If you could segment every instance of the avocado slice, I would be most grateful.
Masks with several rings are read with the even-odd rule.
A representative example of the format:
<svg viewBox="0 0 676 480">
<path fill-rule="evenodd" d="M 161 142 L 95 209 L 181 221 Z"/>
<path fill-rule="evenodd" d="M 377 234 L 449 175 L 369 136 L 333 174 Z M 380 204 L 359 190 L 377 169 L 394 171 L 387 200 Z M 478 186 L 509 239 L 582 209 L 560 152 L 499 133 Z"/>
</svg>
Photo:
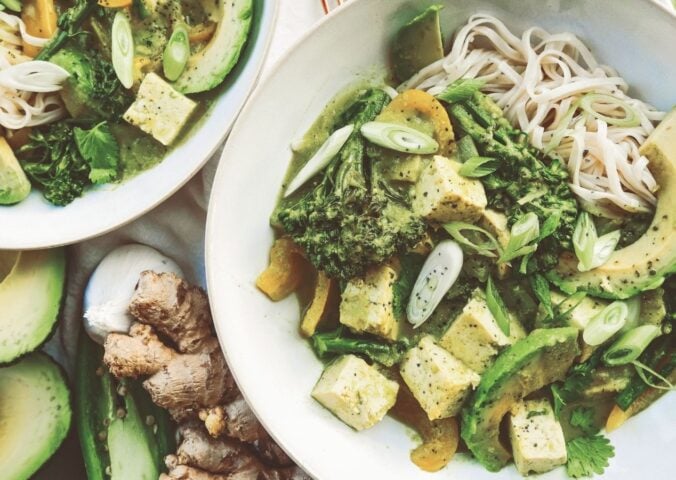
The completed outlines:
<svg viewBox="0 0 676 480">
<path fill-rule="evenodd" d="M 71 422 L 71 412 L 69 391 L 62 370 L 44 353 L 32 353 L 11 366 L 0 368 L 0 470 L 2 478 L 8 480 L 23 480 L 31 477 L 57 450 L 68 433 Z"/>
<path fill-rule="evenodd" d="M 0 137 L 0 205 L 9 205 L 18 203 L 24 200 L 30 193 L 31 189 L 31 185 L 26 175 L 22 169 L 11 148 L 4 137 Z"/>
<path fill-rule="evenodd" d="M 103 349 L 82 332 L 79 340 L 76 367 L 75 389 L 76 393 L 76 422 L 88 480 L 123 479 L 157 479 L 164 466 L 164 457 L 175 450 L 175 427 L 166 411 L 155 405 L 138 380 L 125 380 L 123 384 L 112 377 L 103 363 Z M 117 412 L 124 412 L 124 417 L 119 416 Z"/>
<path fill-rule="evenodd" d="M 20 356 L 36 349 L 49 337 L 58 319 L 64 290 L 66 261 L 64 250 L 60 249 L 16 252 L 0 251 L 0 365 L 14 360 Z"/>
<path fill-rule="evenodd" d="M 505 350 L 485 372 L 470 404 L 462 413 L 462 437 L 471 451 L 484 467 L 491 471 L 498 471 L 506 464 L 511 456 L 510 452 L 502 445 L 499 439 L 500 422 L 515 403 L 540 388 L 563 378 L 579 352 L 577 340 L 579 331 L 572 327 L 547 329 L 537 329 Z"/>
<path fill-rule="evenodd" d="M 676 108 L 665 118 L 650 136 L 639 151 L 650 160 L 650 169 L 660 187 L 654 219 L 646 233 L 634 243 L 615 252 L 605 264 L 587 272 L 578 272 L 576 256 L 568 251 L 562 255 L 555 270 L 548 273 L 548 279 L 568 295 L 582 289 L 593 296 L 611 299 L 626 299 L 647 290 L 655 289 L 662 284 L 666 276 L 676 272 Z"/>
<path fill-rule="evenodd" d="M 433 5 L 402 27 L 394 39 L 391 49 L 391 61 L 394 74 L 399 81 L 405 81 L 428 65 L 444 57 L 443 41 L 440 27 L 439 10 L 444 7 L 440 5 Z"/>
<path fill-rule="evenodd" d="M 220 12 L 220 20 L 212 38 L 204 48 L 190 57 L 182 75 L 172 84 L 178 91 L 185 94 L 206 91 L 214 88 L 220 84 L 234 67 L 246 42 L 251 26 L 253 11 L 253 0 L 217 0 Z"/>
</svg>

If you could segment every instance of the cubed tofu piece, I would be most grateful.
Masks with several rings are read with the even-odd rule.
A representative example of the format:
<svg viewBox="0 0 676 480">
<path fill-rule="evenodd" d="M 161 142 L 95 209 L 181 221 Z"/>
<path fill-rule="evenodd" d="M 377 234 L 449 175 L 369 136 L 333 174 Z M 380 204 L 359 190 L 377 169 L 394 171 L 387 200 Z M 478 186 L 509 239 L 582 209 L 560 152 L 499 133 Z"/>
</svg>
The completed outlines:
<svg viewBox="0 0 676 480">
<path fill-rule="evenodd" d="M 517 402 L 512 409 L 509 424 L 509 430 L 514 460 L 517 469 L 523 476 L 532 473 L 544 473 L 567 462 L 567 454 L 562 427 L 555 417 L 548 400 L 542 399 Z"/>
<path fill-rule="evenodd" d="M 122 117 L 129 123 L 139 128 L 150 135 L 164 145 L 170 145 L 177 137 L 198 105 L 193 101 L 179 92 L 155 73 L 149 73 L 144 79 L 140 86 L 136 99 Z"/>
<path fill-rule="evenodd" d="M 399 386 L 396 382 L 387 378 L 374 367 L 368 364 L 362 359 L 353 355 L 345 355 L 327 366 L 312 392 L 312 397 L 348 425 L 359 431 L 369 428 L 380 422 L 387 412 L 396 402 Z"/>
<path fill-rule="evenodd" d="M 452 417 L 458 414 L 464 401 L 470 392 L 478 385 L 480 378 L 478 374 L 469 368 L 443 348 L 439 347 L 431 336 L 426 336 L 421 339 L 417 346 L 408 351 L 403 360 L 400 371 L 402 377 L 412 393 L 430 420 Z"/>
<path fill-rule="evenodd" d="M 340 310 L 340 322 L 356 332 L 367 332 L 393 341 L 397 339 L 399 332 L 399 324 L 395 316 L 393 306 L 393 288 L 398 276 L 397 270 L 391 265 L 385 264 L 369 270 L 363 278 L 355 278 L 348 282 L 341 296 Z"/>
<path fill-rule="evenodd" d="M 523 328 L 513 315 L 510 315 L 510 337 L 506 336 L 502 331 L 487 306 L 484 292 L 477 289 L 461 312 L 441 338 L 439 345 L 455 356 L 476 372 L 482 373 L 491 365 L 501 349 L 513 343 L 520 338 L 525 337 L 525 332 Z"/>
<path fill-rule="evenodd" d="M 483 213 L 479 221 L 479 226 L 483 228 L 495 236 L 499 244 L 504 248 L 508 245 L 511 234 L 510 228 L 508 226 L 508 218 L 503 214 L 491 209 L 486 209 Z"/>
<path fill-rule="evenodd" d="M 431 162 L 423 170 L 415 186 L 414 196 L 412 206 L 415 213 L 428 220 L 440 223 L 455 221 L 475 222 L 480 218 L 487 205 L 487 201 L 484 189 L 479 180 L 463 177 L 457 172 L 462 165 L 456 161 L 440 156 L 435 156 Z"/>
</svg>

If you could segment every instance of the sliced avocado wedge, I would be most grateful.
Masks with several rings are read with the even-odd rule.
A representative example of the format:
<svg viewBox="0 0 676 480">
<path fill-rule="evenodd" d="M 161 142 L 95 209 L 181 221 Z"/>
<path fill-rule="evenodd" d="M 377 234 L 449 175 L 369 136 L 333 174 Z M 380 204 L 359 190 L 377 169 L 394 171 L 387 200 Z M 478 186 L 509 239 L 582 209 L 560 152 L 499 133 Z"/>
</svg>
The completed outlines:
<svg viewBox="0 0 676 480">
<path fill-rule="evenodd" d="M 9 205 L 18 203 L 25 199 L 30 193 L 31 189 L 31 185 L 26 175 L 22 169 L 11 148 L 4 137 L 0 137 L 0 205 Z"/>
<path fill-rule="evenodd" d="M 577 342 L 578 330 L 572 327 L 549 329 L 536 329 L 525 338 L 516 342 L 499 356 L 493 365 L 486 370 L 471 402 L 462 415 L 462 437 L 471 451 L 484 467 L 491 471 L 498 471 L 507 463 L 511 456 L 510 452 L 502 445 L 499 439 L 500 422 L 515 403 L 531 393 L 555 381 L 562 379 L 572 364 L 579 351 Z"/>
<path fill-rule="evenodd" d="M 443 7 L 439 5 L 433 5 L 402 27 L 392 42 L 391 51 L 391 61 L 393 70 L 397 79 L 402 82 L 408 79 L 426 66 L 444 57 L 443 41 L 440 27 L 439 12 Z"/>
<path fill-rule="evenodd" d="M 216 0 L 220 9 L 221 18 L 213 36 L 207 45 L 200 51 L 190 57 L 183 72 L 173 85 L 178 91 L 185 94 L 206 91 L 214 88 L 220 84 L 236 64 L 247 39 L 251 26 L 253 11 L 253 0 Z"/>
<path fill-rule="evenodd" d="M 650 160 L 649 167 L 660 188 L 657 194 L 657 205 L 653 221 L 645 234 L 634 243 L 615 252 L 605 264 L 588 272 L 578 272 L 576 255 L 568 252 L 561 257 L 557 268 L 547 275 L 550 281 L 567 294 L 571 294 L 578 290 L 583 290 L 594 296 L 611 299 L 625 299 L 645 291 L 657 288 L 662 284 L 666 276 L 676 272 L 676 110 L 672 110 L 651 135 L 639 151 Z"/>
<path fill-rule="evenodd" d="M 57 450 L 69 431 L 72 416 L 68 388 L 61 370 L 48 356 L 42 353 L 32 353 L 11 366 L 0 368 L 0 467 L 1 477 L 5 480 L 24 480 L 30 478 Z"/>
<path fill-rule="evenodd" d="M 14 360 L 20 356 L 36 349 L 49 337 L 58 319 L 64 290 L 66 261 L 64 250 L 60 249 L 14 252 L 0 251 L 0 365 Z"/>
</svg>

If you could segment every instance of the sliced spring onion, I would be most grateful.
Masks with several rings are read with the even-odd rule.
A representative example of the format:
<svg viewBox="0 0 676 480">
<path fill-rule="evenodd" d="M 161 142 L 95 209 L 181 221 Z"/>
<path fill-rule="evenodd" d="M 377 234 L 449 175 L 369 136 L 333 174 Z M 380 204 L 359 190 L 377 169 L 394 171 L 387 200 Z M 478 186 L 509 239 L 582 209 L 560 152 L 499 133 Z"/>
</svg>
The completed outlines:
<svg viewBox="0 0 676 480">
<path fill-rule="evenodd" d="M 461 139 L 457 141 L 458 158 L 461 163 L 465 163 L 471 158 L 480 156 L 475 144 L 473 140 L 470 135 L 464 135 Z"/>
<path fill-rule="evenodd" d="M 579 261 L 578 270 L 583 271 L 587 271 L 592 269 L 592 263 L 594 256 L 594 247 L 598 238 L 596 228 L 590 215 L 586 212 L 582 212 L 578 218 L 572 239 L 575 252 Z"/>
<path fill-rule="evenodd" d="M 652 388 L 663 390 L 674 391 L 676 388 L 667 378 L 655 371 L 646 365 L 642 363 L 637 360 L 633 360 L 635 361 L 631 362 L 634 366 L 638 375 L 642 381 Z M 665 385 L 660 385 L 653 383 L 646 376 L 645 372 L 647 372 L 655 377 L 665 383 Z"/>
<path fill-rule="evenodd" d="M 498 261 L 501 263 L 507 262 L 513 259 L 535 251 L 538 244 L 530 244 L 539 237 L 539 219 L 534 213 L 529 212 L 518 219 L 511 228 L 511 232 L 510 239 L 506 248 Z"/>
<path fill-rule="evenodd" d="M 0 5 L 5 7 L 14 12 L 21 12 L 22 8 L 22 4 L 20 0 L 0 0 Z"/>
<path fill-rule="evenodd" d="M 623 334 L 603 355 L 603 360 L 608 366 L 623 365 L 634 362 L 638 358 L 654 339 L 660 335 L 661 329 L 655 325 L 641 325 Z"/>
<path fill-rule="evenodd" d="M 114 69 L 122 85 L 129 90 L 133 85 L 134 47 L 134 43 L 131 24 L 126 14 L 119 10 L 115 15 L 112 28 L 112 61 Z"/>
<path fill-rule="evenodd" d="M 459 245 L 451 240 L 444 240 L 437 245 L 427 258 L 415 282 L 407 307 L 407 319 L 416 328 L 423 324 L 431 315 L 458 277 L 463 266 L 463 253 Z"/>
<path fill-rule="evenodd" d="M 621 234 L 620 229 L 606 234 L 598 238 L 594 245 L 593 252 L 593 256 L 591 264 L 591 269 L 596 268 L 606 263 L 615 250 L 615 248 L 620 240 Z"/>
<path fill-rule="evenodd" d="M 338 153 L 347 141 L 354 130 L 354 125 L 350 124 L 333 132 L 317 151 L 305 164 L 294 178 L 289 184 L 284 194 L 285 197 L 290 195 L 327 166 L 330 162 Z"/>
<path fill-rule="evenodd" d="M 480 227 L 464 222 L 450 222 L 442 226 L 457 243 L 470 249 L 474 252 L 480 255 L 493 258 L 497 256 L 494 252 L 500 252 L 500 245 L 494 236 L 486 230 Z M 485 241 L 473 241 L 464 234 L 463 231 L 471 232 L 475 233 L 474 237 L 483 237 Z"/>
<path fill-rule="evenodd" d="M 588 93 L 580 99 L 579 104 L 580 108 L 596 118 L 605 122 L 609 125 L 625 128 L 635 127 L 641 124 L 640 118 L 636 110 L 626 102 L 616 97 L 610 95 L 599 93 Z M 595 105 L 600 103 L 610 105 L 623 111 L 624 116 L 620 118 L 609 116 L 599 112 Z"/>
<path fill-rule="evenodd" d="M 469 99 L 484 86 L 485 81 L 476 79 L 458 79 L 447 87 L 444 91 L 435 97 L 447 103 L 456 103 L 465 101 Z"/>
<path fill-rule="evenodd" d="M 616 301 L 607 306 L 598 314 L 590 320 L 583 332 L 583 339 L 586 344 L 593 346 L 597 346 L 603 344 L 619 331 L 625 325 L 629 311 L 625 302 L 620 301 Z"/>
<path fill-rule="evenodd" d="M 554 310 L 551 297 L 551 291 L 549 282 L 543 274 L 535 273 L 528 277 L 533 292 L 543 308 L 548 318 L 553 319 L 554 317 Z"/>
<path fill-rule="evenodd" d="M 634 328 L 638 326 L 640 318 L 641 310 L 641 297 L 639 294 L 624 301 L 628 309 L 627 318 L 624 326 L 622 327 L 621 332 L 625 332 Z"/>
<path fill-rule="evenodd" d="M 486 300 L 488 308 L 502 332 L 508 337 L 510 334 L 510 322 L 509 313 L 495 285 L 491 276 L 489 276 L 486 287 Z"/>
<path fill-rule="evenodd" d="M 525 205 L 530 203 L 534 200 L 543 196 L 547 194 L 548 190 L 544 187 L 543 189 L 534 191 L 529 193 L 518 199 L 516 203 L 520 205 Z"/>
<path fill-rule="evenodd" d="M 459 174 L 465 177 L 472 178 L 478 178 L 486 176 L 496 171 L 497 169 L 497 163 L 495 159 L 491 157 L 475 156 L 477 157 L 471 157 L 464 163 L 462 165 L 458 171 Z"/>
<path fill-rule="evenodd" d="M 180 77 L 186 66 L 190 55 L 190 49 L 189 32 L 184 24 L 178 24 L 174 29 L 163 53 L 163 69 L 165 77 L 170 81 L 174 81 Z"/>
<path fill-rule="evenodd" d="M 417 130 L 403 125 L 392 123 L 372 121 L 364 124 L 360 130 L 363 136 L 371 142 L 382 147 L 397 151 L 406 153 L 429 154 L 436 153 L 439 149 L 439 144 L 435 139 Z"/>
</svg>

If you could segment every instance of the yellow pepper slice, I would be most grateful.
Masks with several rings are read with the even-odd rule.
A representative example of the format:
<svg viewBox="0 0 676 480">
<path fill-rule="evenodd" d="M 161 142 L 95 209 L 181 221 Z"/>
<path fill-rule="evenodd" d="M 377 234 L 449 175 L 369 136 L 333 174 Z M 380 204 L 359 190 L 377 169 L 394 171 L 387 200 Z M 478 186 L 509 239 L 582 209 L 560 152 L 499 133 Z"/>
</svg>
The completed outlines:
<svg viewBox="0 0 676 480">
<path fill-rule="evenodd" d="M 316 285 L 312 301 L 304 315 L 301 324 L 301 333 L 307 337 L 313 336 L 319 324 L 324 318 L 327 311 L 331 305 L 336 303 L 337 291 L 335 281 L 330 278 L 323 272 L 318 272 Z"/>
<path fill-rule="evenodd" d="M 99 5 L 105 8 L 122 8 L 131 6 L 134 0 L 97 0 Z"/>
<path fill-rule="evenodd" d="M 57 15 L 54 2 L 53 0 L 24 0 L 22 4 L 22 11 L 21 16 L 26 26 L 26 31 L 31 35 L 41 38 L 49 39 L 54 35 L 57 29 Z M 33 58 L 39 53 L 40 48 L 23 42 L 23 51 L 26 56 Z"/>
<path fill-rule="evenodd" d="M 304 278 L 307 271 L 307 262 L 304 257 L 301 249 L 289 238 L 282 237 L 275 241 L 270 251 L 270 259 L 269 266 L 259 276 L 256 281 L 256 286 L 271 299 L 274 301 L 282 300 L 295 291 Z"/>
</svg>

